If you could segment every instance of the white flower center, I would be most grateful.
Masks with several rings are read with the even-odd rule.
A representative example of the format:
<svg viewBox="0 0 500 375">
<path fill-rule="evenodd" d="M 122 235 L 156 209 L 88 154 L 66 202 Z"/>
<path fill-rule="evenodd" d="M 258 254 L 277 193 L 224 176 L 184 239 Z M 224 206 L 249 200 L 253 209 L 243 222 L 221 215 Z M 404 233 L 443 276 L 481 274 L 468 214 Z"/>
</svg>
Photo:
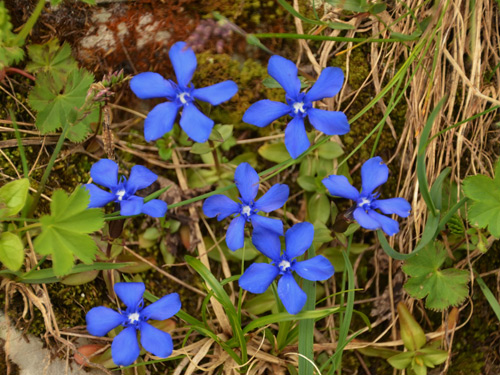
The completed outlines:
<svg viewBox="0 0 500 375">
<path fill-rule="evenodd" d="M 247 216 L 249 216 L 251 211 L 251 210 L 250 206 L 246 205 L 248 206 L 243 206 L 241 212 L 243 214 Z"/>
<path fill-rule="evenodd" d="M 118 201 L 122 201 L 123 198 L 126 193 L 127 192 L 123 189 L 120 190 L 116 192 L 116 196 L 118 197 Z"/>
<path fill-rule="evenodd" d="M 140 315 L 138 312 L 136 312 L 128 315 L 128 319 L 131 324 L 135 323 L 139 321 Z"/>
<path fill-rule="evenodd" d="M 283 271 L 287 271 L 290 267 L 290 262 L 286 260 L 282 260 L 279 264 L 279 268 Z"/>
<path fill-rule="evenodd" d="M 361 202 L 358 203 L 358 207 L 362 207 L 366 204 L 370 204 L 371 202 L 370 200 L 366 198 L 362 198 Z"/>
<path fill-rule="evenodd" d="M 298 112 L 305 113 L 304 104 L 303 102 L 295 102 L 293 105 L 294 111 L 297 115 Z"/>
<path fill-rule="evenodd" d="M 183 92 L 177 95 L 177 96 L 182 104 L 186 104 L 187 102 L 186 97 L 190 97 L 190 96 L 187 92 Z"/>
</svg>

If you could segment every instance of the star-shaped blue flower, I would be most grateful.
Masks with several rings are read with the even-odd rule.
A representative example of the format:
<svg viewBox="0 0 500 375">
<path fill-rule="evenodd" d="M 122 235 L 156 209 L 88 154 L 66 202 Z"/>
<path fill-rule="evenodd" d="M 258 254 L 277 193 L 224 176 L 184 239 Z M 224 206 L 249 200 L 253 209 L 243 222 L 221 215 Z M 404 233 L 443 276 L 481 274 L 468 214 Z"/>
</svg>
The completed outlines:
<svg viewBox="0 0 500 375">
<path fill-rule="evenodd" d="M 353 213 L 354 219 L 358 222 L 361 227 L 372 230 L 381 229 L 387 234 L 391 236 L 399 232 L 399 226 L 398 222 L 375 211 L 378 208 L 383 214 L 396 214 L 401 217 L 405 217 L 409 216 L 411 209 L 410 204 L 403 198 L 378 199 L 380 193 L 373 193 L 378 187 L 387 181 L 389 170 L 380 157 L 375 157 L 366 161 L 361 168 L 362 184 L 362 189 L 361 193 L 351 185 L 346 177 L 341 175 L 332 175 L 322 180 L 323 184 L 329 191 L 331 195 L 345 198 L 353 200 L 356 204 Z"/>
<path fill-rule="evenodd" d="M 239 279 L 239 284 L 241 288 L 256 294 L 265 292 L 271 283 L 278 275 L 282 275 L 278 283 L 278 294 L 286 310 L 291 314 L 296 314 L 301 311 L 307 299 L 307 295 L 299 286 L 295 280 L 292 271 L 296 272 L 302 278 L 313 281 L 326 280 L 334 274 L 334 268 L 328 260 L 321 255 L 302 261 L 294 259 L 302 255 L 311 246 L 314 236 L 314 228 L 311 223 L 306 222 L 296 224 L 285 233 L 285 249 L 281 255 L 281 245 L 279 237 L 267 237 L 255 233 L 252 240 L 255 246 L 259 251 L 272 260 L 272 264 L 262 263 L 255 263 L 250 266 Z"/>
<path fill-rule="evenodd" d="M 304 120 L 307 116 L 311 124 L 318 130 L 328 135 L 339 135 L 346 134 L 350 129 L 346 115 L 342 112 L 317 109 L 312 107 L 313 102 L 326 98 L 335 96 L 342 88 L 344 77 L 342 70 L 336 67 L 328 67 L 323 70 L 315 83 L 307 93 L 300 92 L 301 83 L 297 75 L 298 70 L 293 62 L 275 54 L 269 59 L 268 72 L 284 89 L 286 93 L 286 104 L 269 100 L 261 100 L 250 106 L 243 116 L 243 121 L 260 127 L 266 126 L 275 120 L 288 114 L 293 118 L 285 129 L 285 145 L 292 158 L 296 158 L 308 148 L 310 144 L 305 129 Z"/>
<path fill-rule="evenodd" d="M 94 182 L 111 190 L 111 193 L 101 189 L 92 183 L 83 186 L 90 192 L 90 199 L 89 208 L 102 207 L 113 201 L 120 204 L 120 213 L 124 216 L 130 216 L 142 213 L 155 217 L 164 217 L 167 210 L 167 203 L 157 199 L 153 199 L 144 204 L 144 198 L 134 195 L 137 190 L 143 189 L 149 186 L 157 180 L 158 176 L 145 167 L 139 165 L 133 166 L 128 181 L 123 175 L 118 180 L 118 166 L 114 161 L 107 159 L 102 159 L 91 167 L 90 174 Z"/>
<path fill-rule="evenodd" d="M 115 283 L 114 288 L 115 292 L 120 299 L 127 307 L 125 311 L 115 311 L 107 307 L 101 306 L 92 308 L 86 315 L 87 329 L 89 333 L 95 336 L 104 336 L 113 329 L 121 325 L 125 328 L 114 338 L 111 347 L 113 362 L 117 365 L 129 366 L 139 357 L 140 350 L 137 338 L 137 330 L 141 332 L 140 338 L 142 347 L 154 355 L 163 358 L 170 356 L 173 350 L 173 343 L 170 334 L 158 329 L 146 322 L 150 319 L 159 320 L 169 319 L 179 311 L 181 307 L 180 297 L 177 293 L 168 294 L 145 308 L 142 296 L 145 290 L 145 283 L 137 282 L 129 283 Z"/>
<path fill-rule="evenodd" d="M 197 59 L 192 49 L 183 42 L 177 42 L 170 49 L 169 56 L 177 78 L 177 84 L 170 80 L 164 79 L 160 74 L 152 72 L 141 73 L 132 78 L 130 85 L 133 92 L 141 99 L 166 98 L 167 102 L 157 105 L 149 113 L 144 124 L 144 134 L 146 141 L 152 141 L 160 138 L 172 128 L 178 112 L 182 107 L 182 112 L 180 120 L 180 125 L 190 138 L 197 142 L 207 142 L 215 122 L 198 110 L 195 103 L 195 98 L 213 105 L 217 105 L 228 100 L 234 96 L 238 90 L 236 83 L 229 80 L 212 85 L 207 87 L 196 89 L 191 82 L 192 77 L 197 66 Z"/>
<path fill-rule="evenodd" d="M 234 251 L 244 246 L 244 227 L 247 222 L 252 222 L 254 233 L 261 232 L 263 236 L 278 236 L 283 235 L 283 223 L 279 220 L 266 217 L 256 214 L 260 211 L 268 213 L 277 209 L 283 206 L 287 200 L 289 195 L 289 189 L 287 185 L 281 184 L 274 184 L 262 197 L 255 201 L 259 187 L 259 177 L 256 171 L 247 163 L 241 163 L 237 168 L 234 176 L 236 185 L 241 195 L 240 203 L 235 202 L 224 195 L 214 195 L 206 199 L 203 205 L 203 211 L 207 217 L 216 217 L 220 221 L 231 215 L 239 215 L 232 220 L 227 231 L 226 242 L 229 248 Z"/>
</svg>

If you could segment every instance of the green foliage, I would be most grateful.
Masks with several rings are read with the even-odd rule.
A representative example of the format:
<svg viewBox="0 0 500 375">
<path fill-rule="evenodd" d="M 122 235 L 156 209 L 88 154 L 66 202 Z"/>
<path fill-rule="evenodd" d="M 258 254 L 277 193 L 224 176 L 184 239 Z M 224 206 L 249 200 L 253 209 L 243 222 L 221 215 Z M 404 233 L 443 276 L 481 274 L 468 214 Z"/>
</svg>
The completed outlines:
<svg viewBox="0 0 500 375">
<path fill-rule="evenodd" d="M 93 82 L 93 75 L 83 69 L 72 69 L 64 80 L 60 80 L 58 73 L 54 79 L 54 72 L 38 74 L 35 86 L 29 95 L 28 99 L 30 104 L 38 113 L 36 121 L 36 125 L 42 134 L 53 132 L 69 123 L 73 125 L 68 132 L 68 138 L 75 142 L 82 141 L 89 132 L 89 124 L 96 119 L 97 111 L 91 111 L 85 112 L 81 109 L 85 103 L 90 86 Z"/>
<path fill-rule="evenodd" d="M 29 185 L 29 180 L 25 178 L 13 181 L 6 184 L 0 188 L 0 217 L 7 217 L 15 215 L 20 212 L 23 207 L 25 206 L 28 195 Z"/>
<path fill-rule="evenodd" d="M 24 53 L 22 49 L 23 40 L 17 39 L 17 35 L 12 32 L 12 25 L 10 22 L 10 17 L 3 1 L 1 1 L 0 4 L 0 70 L 10 66 L 22 60 Z"/>
<path fill-rule="evenodd" d="M 481 228 L 488 228 L 492 235 L 496 237 L 500 237 L 500 163 L 497 163 L 495 171 L 495 177 L 492 179 L 486 176 L 482 175 L 471 176 L 466 178 L 463 183 L 464 194 L 474 202 L 468 208 L 468 219 L 471 224 L 479 226 Z"/>
<path fill-rule="evenodd" d="M 74 263 L 74 255 L 88 265 L 94 261 L 98 246 L 88 234 L 101 229 L 104 223 L 102 209 L 87 209 L 90 197 L 88 192 L 82 188 L 78 188 L 69 196 L 62 190 L 55 191 L 52 197 L 51 208 L 51 215 L 41 216 L 42 233 L 34 240 L 34 248 L 41 255 L 52 255 L 54 272 L 56 276 L 62 276 L 70 272 Z"/>
<path fill-rule="evenodd" d="M 77 64 L 71 53 L 71 48 L 69 44 L 65 43 L 60 47 L 58 39 L 54 39 L 44 44 L 28 46 L 28 54 L 31 60 L 26 66 L 26 70 L 35 74 L 44 73 L 50 74 L 56 82 L 61 85 L 65 80 L 71 71 L 78 68 Z"/>
<path fill-rule="evenodd" d="M 20 238 L 16 235 L 10 232 L 4 232 L 0 234 L 0 260 L 7 268 L 11 270 L 16 271 L 20 269 L 23 263 L 24 257 L 24 247 L 22 242 Z"/>
<path fill-rule="evenodd" d="M 443 310 L 451 306 L 457 306 L 468 296 L 468 287 L 469 275 L 467 271 L 453 268 L 440 270 L 447 257 L 446 253 L 439 241 L 428 245 L 413 257 L 409 259 L 403 267 L 403 271 L 408 275 L 411 276 L 404 286 L 405 289 L 412 297 L 420 299 L 427 297 L 425 306 L 430 309 L 435 310 Z"/>
<path fill-rule="evenodd" d="M 387 8 L 385 2 L 378 2 L 372 3 L 371 1 L 363 0 L 325 0 L 330 4 L 336 7 L 338 7 L 346 11 L 349 11 L 357 13 L 363 13 L 367 12 L 373 14 L 377 14 L 382 12 Z"/>
</svg>

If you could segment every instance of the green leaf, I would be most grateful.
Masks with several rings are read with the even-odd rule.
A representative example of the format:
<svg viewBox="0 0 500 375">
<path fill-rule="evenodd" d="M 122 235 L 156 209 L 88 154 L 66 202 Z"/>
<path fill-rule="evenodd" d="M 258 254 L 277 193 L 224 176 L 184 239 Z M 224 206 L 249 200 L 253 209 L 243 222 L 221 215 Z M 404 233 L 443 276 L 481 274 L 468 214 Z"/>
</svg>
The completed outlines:
<svg viewBox="0 0 500 375">
<path fill-rule="evenodd" d="M 342 148 L 337 142 L 331 142 L 333 141 L 326 143 L 318 147 L 318 154 L 321 158 L 329 160 L 332 160 L 337 158 L 344 154 L 344 152 Z"/>
<path fill-rule="evenodd" d="M 87 137 L 91 130 L 90 124 L 98 122 L 99 118 L 99 108 L 95 108 L 90 111 L 82 114 L 81 113 L 77 114 L 79 115 L 76 123 L 71 125 L 66 136 L 69 140 L 75 143 L 79 143 L 84 141 Z"/>
<path fill-rule="evenodd" d="M 457 306 L 468 296 L 468 290 L 469 272 L 453 268 L 441 270 L 440 269 L 447 257 L 446 253 L 439 241 L 428 245 L 413 257 L 409 259 L 403 267 L 403 271 L 410 276 L 411 276 L 404 286 L 405 289 L 412 297 L 420 299 L 427 297 L 425 307 L 434 310 L 443 310 L 451 306 Z"/>
<path fill-rule="evenodd" d="M 288 152 L 285 147 L 284 143 L 280 142 L 279 143 L 267 144 L 261 146 L 258 150 L 259 155 L 265 159 L 277 163 L 281 163 L 285 161 L 289 160 L 290 157 Z"/>
<path fill-rule="evenodd" d="M 87 264 L 94 262 L 97 246 L 89 234 L 102 228 L 104 224 L 103 213 L 101 209 L 87 209 L 90 197 L 88 191 L 82 188 L 78 188 L 68 197 L 63 190 L 55 191 L 52 197 L 51 208 L 51 215 L 41 217 L 42 233 L 34 240 L 34 248 L 41 255 L 52 255 L 55 276 L 62 276 L 70 272 L 74 263 L 74 255 Z"/>
<path fill-rule="evenodd" d="M 29 180 L 25 178 L 13 181 L 6 184 L 0 188 L 0 217 L 16 215 L 24 206 L 26 202 L 28 196 L 29 184 Z"/>
<path fill-rule="evenodd" d="M 312 176 L 299 176 L 296 181 L 300 187 L 306 191 L 311 192 L 315 192 L 317 189 L 316 181 L 314 177 Z"/>
<path fill-rule="evenodd" d="M 20 238 L 16 235 L 10 232 L 5 232 L 0 234 L 0 260 L 9 270 L 16 271 L 20 269 L 23 263 L 24 259 L 24 247 L 22 242 Z"/>
<path fill-rule="evenodd" d="M 78 68 L 76 61 L 71 54 L 71 48 L 69 44 L 65 43 L 60 47 L 58 39 L 54 39 L 44 44 L 37 44 L 28 46 L 28 54 L 31 60 L 26 66 L 26 70 L 35 74 L 43 73 L 47 73 L 51 75 L 56 82 L 62 83 L 71 71 Z"/>
<path fill-rule="evenodd" d="M 208 143 L 208 142 L 203 142 L 205 143 L 195 143 L 191 148 L 190 152 L 194 154 L 205 154 L 211 152 L 211 148 Z"/>
<path fill-rule="evenodd" d="M 63 126 L 68 122 L 72 123 L 76 121 L 78 116 L 78 110 L 84 105 L 87 93 L 93 81 L 93 75 L 82 69 L 75 69 L 68 74 L 66 82 L 56 82 L 49 73 L 42 73 L 38 75 L 35 86 L 28 96 L 29 103 L 38 113 L 36 121 L 36 125 L 42 134 L 55 131 Z"/>
<path fill-rule="evenodd" d="M 24 53 L 21 47 L 25 40 L 16 40 L 17 36 L 16 34 L 12 32 L 12 25 L 10 21 L 10 17 L 3 1 L 1 1 L 0 4 L 0 70 L 10 66 L 22 60 Z"/>
<path fill-rule="evenodd" d="M 317 193 L 308 199 L 308 216 L 310 222 L 314 222 L 318 221 L 323 223 L 327 222 L 330 215 L 330 203 L 328 198 L 325 194 L 321 193 Z"/>
<path fill-rule="evenodd" d="M 398 354 L 397 354 L 389 358 L 387 358 L 387 360 L 392 367 L 402 370 L 410 366 L 411 363 L 415 356 L 415 352 L 411 351 L 407 351 L 409 352 L 405 352 Z"/>
<path fill-rule="evenodd" d="M 479 226 L 481 228 L 488 228 L 492 235 L 496 237 L 500 237 L 500 173 L 499 169 L 500 163 L 497 163 L 494 179 L 481 175 L 471 176 L 466 178 L 463 183 L 464 194 L 474 202 L 468 208 L 468 219 L 471 224 Z"/>
</svg>

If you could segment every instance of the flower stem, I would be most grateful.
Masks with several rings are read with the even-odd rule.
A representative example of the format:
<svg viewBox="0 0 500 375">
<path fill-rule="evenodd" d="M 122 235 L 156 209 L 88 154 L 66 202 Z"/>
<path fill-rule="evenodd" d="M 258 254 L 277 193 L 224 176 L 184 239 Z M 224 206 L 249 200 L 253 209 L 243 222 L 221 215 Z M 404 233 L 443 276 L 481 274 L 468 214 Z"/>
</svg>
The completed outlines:
<svg viewBox="0 0 500 375">
<path fill-rule="evenodd" d="M 28 35 L 31 31 L 39 17 L 45 5 L 45 0 L 39 0 L 33 12 L 30 17 L 17 36 L 14 40 L 14 45 L 17 45 L 20 41 L 24 41 L 24 40 Z"/>
<path fill-rule="evenodd" d="M 41 195 L 45 187 L 47 181 L 52 169 L 64 143 L 67 134 L 70 127 L 69 121 L 64 127 L 54 150 L 43 175 L 41 179 L 40 184 L 33 198 L 33 201 L 27 216 L 30 217 L 32 216 L 38 204 Z"/>
</svg>

